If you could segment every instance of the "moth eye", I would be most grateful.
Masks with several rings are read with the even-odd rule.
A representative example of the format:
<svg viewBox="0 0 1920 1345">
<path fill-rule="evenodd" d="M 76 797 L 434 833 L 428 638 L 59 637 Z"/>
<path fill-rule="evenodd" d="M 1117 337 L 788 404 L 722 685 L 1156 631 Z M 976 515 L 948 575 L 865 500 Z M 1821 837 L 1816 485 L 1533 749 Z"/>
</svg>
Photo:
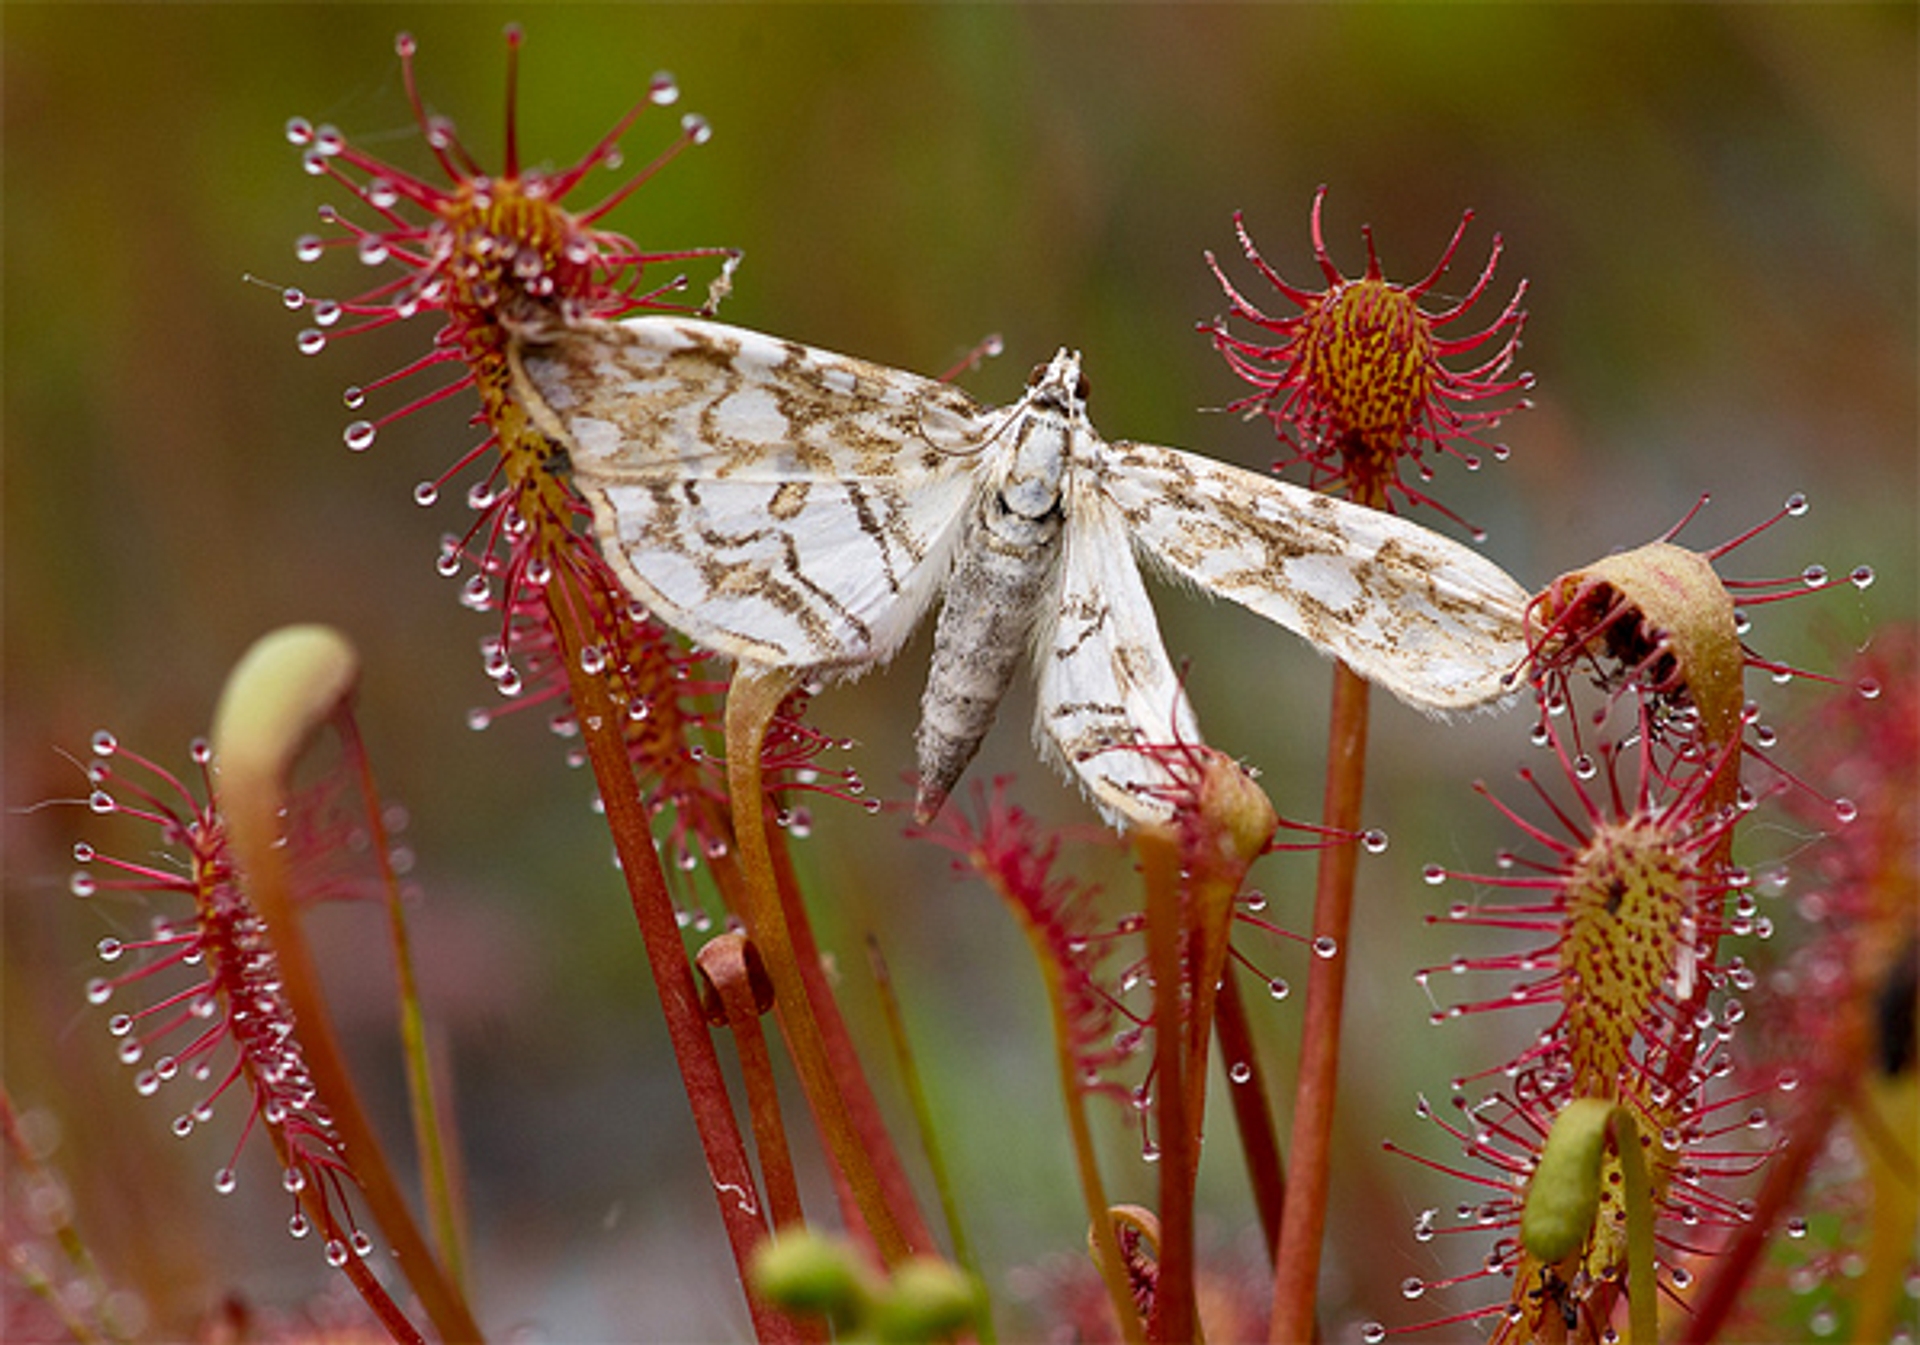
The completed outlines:
<svg viewBox="0 0 1920 1345">
<path fill-rule="evenodd" d="M 1044 365 L 1036 365 L 1031 371 L 1027 380 L 1027 387 L 1032 388 L 1038 387 L 1046 374 L 1048 366 Z"/>
<path fill-rule="evenodd" d="M 1090 397 L 1090 388 L 1089 379 L 1082 373 L 1077 375 L 1074 390 L 1076 399 L 1084 404 Z"/>
</svg>

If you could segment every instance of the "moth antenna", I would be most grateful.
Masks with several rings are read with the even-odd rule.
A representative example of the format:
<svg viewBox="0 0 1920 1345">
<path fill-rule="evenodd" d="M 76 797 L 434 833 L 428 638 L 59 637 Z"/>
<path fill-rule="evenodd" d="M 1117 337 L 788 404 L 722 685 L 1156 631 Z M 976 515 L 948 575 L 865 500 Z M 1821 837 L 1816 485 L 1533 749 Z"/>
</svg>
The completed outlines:
<svg viewBox="0 0 1920 1345">
<path fill-rule="evenodd" d="M 943 445 L 935 441 L 925 428 L 924 405 L 916 405 L 914 411 L 914 434 L 938 454 L 954 457 L 964 457 L 977 455 L 994 443 L 1005 429 L 1017 416 L 1031 396 L 1030 392 L 1028 396 L 1006 410 L 999 425 L 973 443 L 957 447 Z"/>
</svg>

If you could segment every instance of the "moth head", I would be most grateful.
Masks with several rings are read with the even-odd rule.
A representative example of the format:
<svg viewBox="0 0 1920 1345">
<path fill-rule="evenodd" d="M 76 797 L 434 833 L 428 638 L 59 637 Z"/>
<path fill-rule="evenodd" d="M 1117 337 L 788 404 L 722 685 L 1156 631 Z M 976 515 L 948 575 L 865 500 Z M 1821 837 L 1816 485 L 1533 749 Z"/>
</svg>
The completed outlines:
<svg viewBox="0 0 1920 1345">
<path fill-rule="evenodd" d="M 1031 405 L 1049 406 L 1064 413 L 1084 413 L 1089 396 L 1089 383 L 1081 369 L 1080 353 L 1063 348 L 1047 364 L 1035 366 L 1028 379 L 1029 393 L 1026 400 Z"/>
</svg>

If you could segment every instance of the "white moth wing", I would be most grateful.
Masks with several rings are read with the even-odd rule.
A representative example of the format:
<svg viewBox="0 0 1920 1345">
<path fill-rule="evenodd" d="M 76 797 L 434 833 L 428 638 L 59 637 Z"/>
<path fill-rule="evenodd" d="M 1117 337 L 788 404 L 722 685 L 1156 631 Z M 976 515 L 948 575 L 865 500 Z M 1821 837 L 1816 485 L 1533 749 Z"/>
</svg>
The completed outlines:
<svg viewBox="0 0 1920 1345">
<path fill-rule="evenodd" d="M 1506 676 L 1521 665 L 1525 652 L 1522 614 L 1529 595 L 1481 554 L 1405 519 L 1178 450 L 1130 442 L 1103 444 L 1098 461 L 1100 484 L 1122 515 L 1133 542 L 1162 566 L 1211 593 L 1230 599 L 1287 628 L 1416 707 L 1432 711 L 1464 710 L 1513 693 Z"/>
<path fill-rule="evenodd" d="M 567 448 L 576 485 L 591 506 L 603 551 L 627 588 L 666 622 L 712 650 L 761 665 L 853 672 L 889 658 L 904 643 L 940 588 L 973 503 L 977 470 L 1003 417 L 946 384 L 741 329 L 690 319 L 647 316 L 618 323 L 583 322 L 514 349 L 515 394 L 539 428 Z"/>
<path fill-rule="evenodd" d="M 1127 539 L 1126 521 L 1085 472 L 1068 476 L 1059 602 L 1043 616 L 1034 655 L 1038 687 L 1035 735 L 1043 750 L 1079 779 L 1109 821 L 1165 822 L 1174 811 L 1164 794 L 1178 785 L 1162 754 L 1138 749 L 1201 743 L 1194 715 L 1164 648 L 1152 604 Z"/>
</svg>

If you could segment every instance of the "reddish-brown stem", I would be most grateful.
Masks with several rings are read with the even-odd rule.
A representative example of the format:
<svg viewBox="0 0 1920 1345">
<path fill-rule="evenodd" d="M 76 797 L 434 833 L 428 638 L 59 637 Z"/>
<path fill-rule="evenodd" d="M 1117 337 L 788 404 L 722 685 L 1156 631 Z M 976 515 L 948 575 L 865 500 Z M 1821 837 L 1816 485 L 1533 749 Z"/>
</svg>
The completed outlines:
<svg viewBox="0 0 1920 1345">
<path fill-rule="evenodd" d="M 1816 1160 L 1824 1152 L 1828 1135 L 1838 1111 L 1832 1089 L 1822 1089 L 1822 1095 L 1798 1114 L 1782 1153 L 1776 1154 L 1767 1169 L 1752 1216 L 1741 1224 L 1731 1242 L 1711 1259 L 1702 1286 L 1680 1324 L 1677 1345 L 1705 1345 L 1717 1336 Z"/>
<path fill-rule="evenodd" d="M 768 722 L 796 680 L 789 670 L 740 668 L 731 681 L 726 707 L 728 783 L 733 805 L 734 833 L 746 882 L 742 915 L 765 963 L 792 1060 L 829 1153 L 845 1178 L 882 1262 L 891 1268 L 912 1254 L 900 1223 L 877 1176 L 873 1159 L 854 1127 L 807 990 L 774 871 L 764 807 L 761 757 Z"/>
<path fill-rule="evenodd" d="M 444 1340 L 477 1341 L 483 1337 L 463 1298 L 449 1281 L 421 1234 L 385 1160 L 384 1151 L 360 1104 L 331 1025 L 317 972 L 283 884 L 242 859 L 256 903 L 271 934 L 281 977 L 306 1064 L 319 1097 L 324 1100 L 359 1188 L 427 1315 Z M 419 1334 L 392 1303 L 359 1256 L 350 1256 L 343 1269 L 395 1340 L 420 1340 Z M 309 1182 L 305 1197 L 315 1226 L 325 1229 L 334 1222 L 316 1182 Z M 278 1148 L 283 1141 L 278 1128 L 269 1128 Z M 283 1167 L 294 1166 L 289 1155 L 282 1154 Z"/>
<path fill-rule="evenodd" d="M 426 1345 L 425 1338 L 387 1292 L 364 1259 L 356 1254 L 349 1254 L 340 1269 L 392 1340 L 402 1345 Z M 329 1241 L 345 1241 L 348 1235 L 339 1225 L 335 1211 L 330 1207 L 324 1183 L 309 1181 L 299 1193 L 298 1200 L 312 1224 Z M 280 1127 L 268 1127 L 268 1133 L 283 1170 L 296 1171 L 301 1163 Z M 310 1046 L 306 1055 L 311 1066 L 312 1054 Z M 467 1339 L 479 1340 L 477 1332 Z M 302 1033 L 303 1044 L 309 1035 Z"/>
<path fill-rule="evenodd" d="M 321 981 L 301 926 L 282 831 L 288 778 L 295 762 L 322 724 L 342 725 L 349 716 L 357 662 L 343 640 L 316 627 L 280 631 L 258 642 L 231 674 L 216 714 L 213 741 L 221 772 L 217 803 L 227 825 L 232 854 L 272 943 L 283 992 L 313 1087 L 329 1113 L 340 1153 L 428 1317 L 444 1340 L 478 1341 L 481 1333 L 464 1299 L 420 1233 L 355 1089 L 332 1024 Z M 343 1270 L 396 1339 L 417 1340 L 420 1334 L 395 1307 L 359 1256 L 350 1254 Z M 338 1225 L 319 1181 L 309 1180 L 300 1194 L 316 1226 L 331 1235 Z M 280 1126 L 269 1130 L 285 1168 L 300 1167 Z"/>
<path fill-rule="evenodd" d="M 768 1235 L 751 1168 L 732 1108 L 718 1056 L 706 1024 L 671 898 L 658 861 L 648 817 L 619 729 L 624 712 L 613 704 L 604 681 L 585 672 L 580 655 L 589 641 L 577 614 L 591 610 L 591 596 L 579 590 L 572 567 L 560 565 L 552 588 L 568 590 L 550 595 L 547 614 L 568 676 L 570 692 L 639 928 L 668 1033 L 700 1140 L 725 1231 L 743 1284 L 753 1251 Z M 747 1293 L 748 1307 L 760 1340 L 803 1341 L 791 1321 Z"/>
<path fill-rule="evenodd" d="M 1196 863 L 1181 868 L 1181 903 L 1187 928 L 1185 1041 L 1182 1057 L 1190 1153 L 1197 1168 L 1204 1124 L 1209 1052 L 1220 989 L 1230 965 L 1229 948 L 1233 899 L 1244 870 L 1226 877 Z"/>
<path fill-rule="evenodd" d="M 757 954 L 744 936 L 728 932 L 709 941 L 700 951 L 696 961 L 710 991 L 709 1017 L 725 1025 L 733 1036 L 747 1096 L 749 1120 L 765 1186 L 772 1223 L 776 1231 L 805 1222 L 771 1061 L 759 1017 L 771 1006 L 772 992 Z"/>
<path fill-rule="evenodd" d="M 1231 1084 L 1228 1094 L 1248 1171 L 1249 1181 L 1270 1259 L 1278 1253 L 1280 1221 L 1285 1201 L 1285 1170 L 1264 1077 L 1239 988 L 1236 970 L 1231 962 L 1225 968 L 1219 992 L 1215 1025 L 1223 1064 L 1244 1067 L 1246 1076 Z"/>
<path fill-rule="evenodd" d="M 1149 963 L 1152 974 L 1155 1023 L 1155 1110 L 1159 1148 L 1160 1246 L 1149 1338 L 1156 1342 L 1187 1342 L 1199 1339 L 1193 1281 L 1194 1180 L 1197 1158 L 1191 1135 L 1184 1059 L 1186 931 L 1181 912 L 1180 846 L 1171 833 L 1142 829 L 1134 834 L 1145 887 Z"/>
<path fill-rule="evenodd" d="M 1288 1161 L 1291 1181 L 1282 1217 L 1268 1340 L 1278 1345 L 1310 1341 L 1314 1335 L 1317 1289 L 1329 1189 L 1332 1129 L 1337 1090 L 1344 993 L 1359 845 L 1347 839 L 1321 850 L 1313 925 L 1316 954 L 1311 961 L 1305 1000 L 1301 1056 Z M 1335 666 L 1323 822 L 1330 831 L 1354 836 L 1359 831 L 1368 725 L 1369 685 L 1342 663 Z M 1331 956 L 1317 955 L 1325 940 L 1332 940 Z"/>
<path fill-rule="evenodd" d="M 785 841 L 784 832 L 769 832 L 770 857 L 800 973 L 852 1126 L 871 1161 L 887 1207 L 892 1211 L 912 1254 L 934 1254 L 936 1247 L 828 980 Z"/>
</svg>

